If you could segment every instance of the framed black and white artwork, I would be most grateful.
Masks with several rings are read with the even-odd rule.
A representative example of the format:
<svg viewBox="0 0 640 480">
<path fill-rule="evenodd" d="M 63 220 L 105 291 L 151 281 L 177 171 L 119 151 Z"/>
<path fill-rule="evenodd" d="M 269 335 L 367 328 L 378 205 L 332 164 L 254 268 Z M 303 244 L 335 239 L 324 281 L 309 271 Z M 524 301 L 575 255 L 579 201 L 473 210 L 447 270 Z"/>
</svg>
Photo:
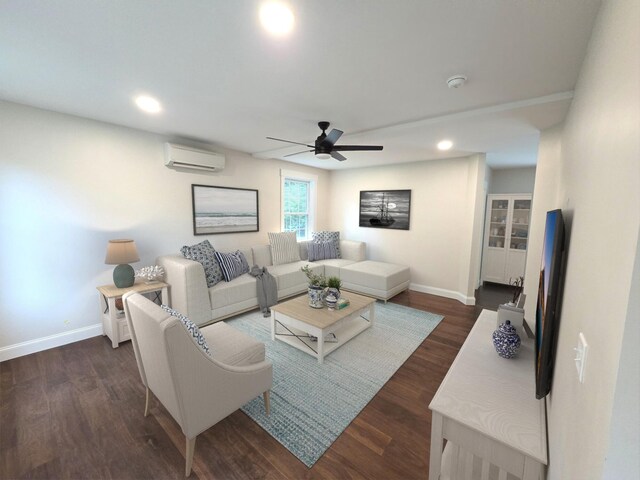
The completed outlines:
<svg viewBox="0 0 640 480">
<path fill-rule="evenodd" d="M 194 235 L 204 235 L 228 233 L 251 232 L 259 232 L 258 190 L 200 185 L 192 185 L 193 225 Z"/>
<path fill-rule="evenodd" d="M 372 191 L 360 191 L 359 227 L 361 227 L 409 230 L 410 224 L 410 216 L 411 190 L 376 190 Z"/>
</svg>

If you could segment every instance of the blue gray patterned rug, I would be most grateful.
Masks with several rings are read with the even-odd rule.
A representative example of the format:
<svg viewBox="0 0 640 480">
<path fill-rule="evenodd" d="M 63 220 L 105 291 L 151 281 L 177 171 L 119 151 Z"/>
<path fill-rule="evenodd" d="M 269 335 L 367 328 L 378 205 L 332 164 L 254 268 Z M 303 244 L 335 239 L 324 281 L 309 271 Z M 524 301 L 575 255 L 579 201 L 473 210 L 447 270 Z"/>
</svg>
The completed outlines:
<svg viewBox="0 0 640 480">
<path fill-rule="evenodd" d="M 375 324 L 324 358 L 324 365 L 318 364 L 315 358 L 281 341 L 272 341 L 270 337 L 270 318 L 264 318 L 260 312 L 252 312 L 227 321 L 228 324 L 266 343 L 266 355 L 273 363 L 273 386 L 271 392 L 271 415 L 266 417 L 262 397 L 257 397 L 241 409 L 305 464 L 309 468 L 316 462 L 394 373 L 442 320 L 442 316 L 394 304 L 377 302 Z"/>
</svg>

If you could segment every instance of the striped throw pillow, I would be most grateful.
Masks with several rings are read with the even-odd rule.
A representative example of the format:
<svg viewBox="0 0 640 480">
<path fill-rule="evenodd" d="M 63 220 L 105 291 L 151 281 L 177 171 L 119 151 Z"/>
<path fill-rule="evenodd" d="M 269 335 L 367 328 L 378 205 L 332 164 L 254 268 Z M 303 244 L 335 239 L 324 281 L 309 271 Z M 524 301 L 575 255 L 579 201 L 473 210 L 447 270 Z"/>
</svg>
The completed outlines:
<svg viewBox="0 0 640 480">
<path fill-rule="evenodd" d="M 322 231 L 318 232 L 312 232 L 312 239 L 313 243 L 332 242 L 336 248 L 337 256 L 334 258 L 341 258 L 340 243 L 340 232 L 336 231 Z"/>
<path fill-rule="evenodd" d="M 333 259 L 338 258 L 337 253 L 334 242 L 320 242 L 318 243 L 309 243 L 308 246 L 309 257 L 309 261 L 312 261 L 328 259 Z"/>
<path fill-rule="evenodd" d="M 249 273 L 249 265 L 243 253 L 236 249 L 236 252 L 230 253 L 223 253 L 216 251 L 215 256 L 222 271 L 224 278 L 224 280 L 228 282 L 236 278 L 245 273 Z"/>
<path fill-rule="evenodd" d="M 204 337 L 198 327 L 188 318 L 184 315 L 177 311 L 164 304 L 160 307 L 170 315 L 178 319 L 187 331 L 192 337 L 195 342 L 202 351 L 207 355 L 211 356 L 210 349 Z"/>
<path fill-rule="evenodd" d="M 272 262 L 274 266 L 277 265 L 300 261 L 300 254 L 295 232 L 269 232 L 268 234 L 271 248 Z"/>
</svg>

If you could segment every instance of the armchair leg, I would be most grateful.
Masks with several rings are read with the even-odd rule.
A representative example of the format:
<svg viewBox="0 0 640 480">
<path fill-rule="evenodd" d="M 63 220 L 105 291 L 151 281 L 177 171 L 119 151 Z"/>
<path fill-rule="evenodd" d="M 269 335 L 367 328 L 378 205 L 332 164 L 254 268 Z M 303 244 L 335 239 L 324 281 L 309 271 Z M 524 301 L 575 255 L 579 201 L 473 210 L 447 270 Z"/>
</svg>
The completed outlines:
<svg viewBox="0 0 640 480">
<path fill-rule="evenodd" d="M 150 390 L 147 386 L 146 391 L 146 397 L 145 404 L 144 417 L 148 416 L 149 410 L 149 402 L 150 394 Z"/>
<path fill-rule="evenodd" d="M 266 412 L 267 416 L 270 415 L 270 390 L 266 390 L 268 391 L 263 392 L 263 396 L 265 407 Z"/>
<path fill-rule="evenodd" d="M 196 440 L 197 436 L 191 439 L 186 438 L 186 459 L 185 477 L 189 477 L 191 473 Z"/>
</svg>

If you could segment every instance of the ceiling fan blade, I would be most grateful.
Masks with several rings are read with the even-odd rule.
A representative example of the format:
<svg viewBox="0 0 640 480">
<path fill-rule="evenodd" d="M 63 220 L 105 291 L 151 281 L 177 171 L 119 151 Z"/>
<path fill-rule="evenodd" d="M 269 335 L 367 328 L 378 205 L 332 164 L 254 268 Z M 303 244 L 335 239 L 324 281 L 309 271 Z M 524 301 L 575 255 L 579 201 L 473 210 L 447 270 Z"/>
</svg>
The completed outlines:
<svg viewBox="0 0 640 480">
<path fill-rule="evenodd" d="M 307 150 L 294 153 L 290 154 L 284 155 L 284 157 L 287 157 L 296 155 L 304 153 L 312 152 L 316 150 L 314 149 L 312 150 Z"/>
<path fill-rule="evenodd" d="M 335 151 L 332 151 L 330 154 L 333 158 L 339 161 L 345 161 L 346 159 L 346 157 Z"/>
<path fill-rule="evenodd" d="M 335 145 L 332 150 L 345 151 L 364 151 L 383 150 L 383 146 L 363 145 Z"/>
<path fill-rule="evenodd" d="M 312 145 L 310 145 L 298 142 L 291 141 L 277 138 L 271 137 L 265 137 L 268 139 L 284 142 L 294 144 L 306 146 L 312 148 L 316 148 Z"/>
<path fill-rule="evenodd" d="M 336 129 L 332 129 L 331 131 L 320 144 L 321 147 L 329 147 L 329 146 L 333 147 L 336 141 L 342 136 L 344 132 L 340 130 Z"/>
</svg>

